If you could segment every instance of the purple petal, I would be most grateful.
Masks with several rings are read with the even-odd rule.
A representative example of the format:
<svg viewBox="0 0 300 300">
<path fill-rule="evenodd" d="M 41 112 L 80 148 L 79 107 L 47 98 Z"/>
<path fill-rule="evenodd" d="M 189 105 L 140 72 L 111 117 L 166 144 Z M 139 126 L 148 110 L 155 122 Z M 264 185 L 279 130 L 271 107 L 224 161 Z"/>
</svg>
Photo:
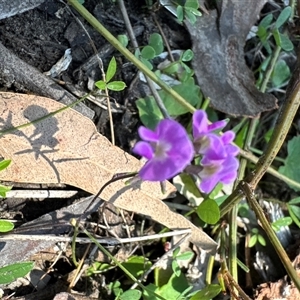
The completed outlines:
<svg viewBox="0 0 300 300">
<path fill-rule="evenodd" d="M 194 153 L 193 145 L 187 134 L 187 133 L 184 127 L 175 121 L 166 119 L 161 122 L 158 127 L 159 140 L 163 141 L 171 146 L 168 151 L 168 155 L 173 158 L 174 164 L 186 164 L 182 161 L 191 161 L 193 157 Z"/>
<path fill-rule="evenodd" d="M 208 119 L 207 118 L 206 112 L 202 110 L 197 110 L 193 115 L 193 135 L 194 139 L 201 137 L 201 135 L 207 132 Z"/>
<path fill-rule="evenodd" d="M 134 153 L 144 157 L 148 159 L 152 159 L 154 153 L 153 149 L 149 143 L 142 141 L 139 142 L 138 141 L 132 150 Z"/>
<path fill-rule="evenodd" d="M 184 127 L 174 120 L 165 119 L 159 122 L 154 132 L 153 132 L 143 127 L 141 134 L 144 138 L 155 143 L 140 142 L 134 147 L 135 152 L 149 159 L 147 163 L 142 168 L 139 173 L 140 177 L 144 180 L 155 181 L 163 181 L 171 178 L 180 172 L 184 170 L 187 165 L 189 165 L 193 157 L 194 153 L 193 145 Z"/>
<path fill-rule="evenodd" d="M 155 142 L 158 140 L 158 134 L 155 132 L 143 126 L 140 126 L 138 130 L 139 135 L 144 141 Z"/>
<path fill-rule="evenodd" d="M 228 184 L 233 182 L 236 179 L 237 175 L 237 171 L 239 164 L 238 159 L 237 159 L 234 157 L 230 157 L 224 162 L 223 169 L 218 173 L 221 182 L 225 183 L 223 184 Z"/>
<path fill-rule="evenodd" d="M 214 134 L 210 134 L 206 137 L 209 139 L 209 146 L 204 149 L 204 151 L 201 151 L 201 154 L 208 159 L 215 160 L 226 158 L 227 154 L 226 155 L 226 150 L 224 146 L 220 137 Z"/>
<path fill-rule="evenodd" d="M 234 145 L 229 144 L 229 146 L 228 144 L 225 148 L 228 156 L 237 156 L 239 153 L 240 152 L 240 148 Z"/>
<path fill-rule="evenodd" d="M 200 184 L 200 188 L 203 192 L 208 194 L 209 193 L 211 192 L 218 182 L 216 178 L 214 177 L 210 178 L 207 178 L 202 180 Z"/>
<path fill-rule="evenodd" d="M 172 159 L 158 160 L 154 158 L 154 159 L 148 161 L 139 172 L 140 177 L 144 180 L 153 181 L 162 181 L 170 179 L 180 172 L 182 171 L 182 168 L 178 169 L 178 166 L 174 165 Z"/>
<path fill-rule="evenodd" d="M 222 142 L 223 140 L 224 145 L 230 144 L 234 139 L 235 137 L 235 133 L 232 131 L 227 131 L 221 136 Z"/>
<path fill-rule="evenodd" d="M 209 125 L 208 124 L 207 131 L 207 132 L 211 132 L 222 129 L 227 125 L 227 122 L 224 120 L 220 120 L 222 121 L 217 121 Z"/>
</svg>

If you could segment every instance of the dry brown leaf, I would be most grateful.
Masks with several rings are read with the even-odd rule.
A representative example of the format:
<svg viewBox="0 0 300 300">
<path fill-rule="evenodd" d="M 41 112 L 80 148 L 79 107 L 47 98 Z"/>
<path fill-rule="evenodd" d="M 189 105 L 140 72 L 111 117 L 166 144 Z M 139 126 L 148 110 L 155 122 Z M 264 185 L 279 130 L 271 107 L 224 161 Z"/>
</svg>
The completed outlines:
<svg viewBox="0 0 300 300">
<path fill-rule="evenodd" d="M 109 180 L 117 173 L 137 171 L 141 166 L 140 161 L 117 147 L 113 146 L 106 138 L 99 134 L 91 121 L 74 110 L 69 109 L 56 115 L 22 129 L 0 136 L 0 155 L 6 159 L 11 159 L 12 163 L 8 168 L 0 173 L 0 180 L 17 182 L 46 183 L 64 183 L 78 187 L 93 194 L 97 193 L 100 187 Z M 121 181 L 117 181 L 108 186 L 101 195 L 104 200 L 109 201 L 120 208 L 149 216 L 154 220 L 171 229 L 192 228 L 191 241 L 204 250 L 211 252 L 216 251 L 216 243 L 200 229 L 195 226 L 184 217 L 171 211 L 160 199 L 175 191 L 175 187 L 169 182 L 166 187 L 167 195 L 162 194 L 159 183 L 144 182 L 140 185 L 127 186 Z M 29 95 L 9 93 L 0 93 L 0 120 L 1 130 L 18 126 L 46 115 L 63 107 L 63 105 L 48 98 Z"/>
<path fill-rule="evenodd" d="M 214 108 L 230 115 L 256 117 L 262 112 L 278 108 L 276 99 L 273 95 L 260 92 L 256 87 L 253 72 L 247 67 L 244 56 L 244 51 L 245 39 L 251 28 L 258 19 L 259 13 L 263 6 L 268 1 L 264 0 L 249 1 L 231 0 L 217 1 L 218 10 L 209 11 L 209 15 L 204 15 L 197 20 L 195 24 L 186 23 L 187 28 L 191 36 L 193 43 L 193 51 L 195 54 L 192 64 L 199 85 L 205 96 L 210 98 L 210 104 Z"/>
</svg>

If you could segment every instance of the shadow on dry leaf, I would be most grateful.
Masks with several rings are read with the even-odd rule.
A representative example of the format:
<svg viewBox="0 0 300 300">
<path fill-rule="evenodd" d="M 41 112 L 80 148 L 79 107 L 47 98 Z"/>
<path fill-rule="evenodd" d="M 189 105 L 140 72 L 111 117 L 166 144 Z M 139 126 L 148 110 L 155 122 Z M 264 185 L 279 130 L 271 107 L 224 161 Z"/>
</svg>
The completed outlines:
<svg viewBox="0 0 300 300">
<path fill-rule="evenodd" d="M 11 159 L 12 163 L 7 169 L 0 173 L 0 179 L 6 181 L 34 183 L 63 183 L 78 187 L 95 195 L 99 189 L 117 173 L 138 171 L 141 166 L 139 160 L 117 147 L 113 146 L 105 137 L 99 134 L 91 121 L 74 110 L 68 109 L 37 124 L 0 136 L 0 155 L 7 159 Z M 144 182 L 140 185 L 126 186 L 123 181 L 117 181 L 108 186 L 100 196 L 107 201 L 112 200 L 114 205 L 123 209 L 147 216 L 171 229 L 179 229 L 192 228 L 191 241 L 204 250 L 211 252 L 216 251 L 216 243 L 200 229 L 195 226 L 184 217 L 171 211 L 160 199 L 164 198 L 175 191 L 175 187 L 168 182 L 166 186 L 166 194 L 162 194 L 159 183 Z M 63 105 L 51 99 L 37 96 L 8 93 L 0 93 L 0 114 L 6 125 L 0 129 L 7 129 L 8 124 L 13 127 L 21 125 L 31 120 L 39 118 L 41 112 L 46 113 L 55 111 L 63 107 Z M 34 119 L 33 110 L 37 115 Z M 28 118 L 28 111 L 32 112 Z"/>
</svg>

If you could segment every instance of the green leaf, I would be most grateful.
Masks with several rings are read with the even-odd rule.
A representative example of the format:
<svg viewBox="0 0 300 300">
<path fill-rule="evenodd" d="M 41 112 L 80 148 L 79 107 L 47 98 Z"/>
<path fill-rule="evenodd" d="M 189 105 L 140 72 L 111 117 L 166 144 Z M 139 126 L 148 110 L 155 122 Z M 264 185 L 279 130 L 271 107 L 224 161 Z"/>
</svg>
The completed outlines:
<svg viewBox="0 0 300 300">
<path fill-rule="evenodd" d="M 274 86 L 275 87 L 279 87 L 284 83 L 290 78 L 290 70 L 288 66 L 285 61 L 280 59 L 276 63 L 273 71 L 271 77 L 272 83 Z"/>
<path fill-rule="evenodd" d="M 180 23 L 183 22 L 184 16 L 183 7 L 180 5 L 178 5 L 176 10 L 177 18 Z"/>
<path fill-rule="evenodd" d="M 139 300 L 141 298 L 142 294 L 142 292 L 138 290 L 128 290 L 122 294 L 119 298 L 121 300 Z"/>
<path fill-rule="evenodd" d="M 8 221 L 4 220 L 0 220 L 0 232 L 7 232 L 11 231 L 14 227 L 14 224 Z"/>
<path fill-rule="evenodd" d="M 191 251 L 187 251 L 185 252 L 180 254 L 176 256 L 176 259 L 179 260 L 189 260 L 193 258 L 194 254 L 195 253 Z"/>
<path fill-rule="evenodd" d="M 152 96 L 148 96 L 148 97 L 138 99 L 136 102 L 136 106 L 137 106 L 139 112 L 139 116 L 143 124 L 148 128 L 154 130 L 159 121 L 163 119 L 164 118 L 159 109 L 153 97 Z"/>
<path fill-rule="evenodd" d="M 275 28 L 272 32 L 273 35 L 277 46 L 279 47 L 283 47 L 281 45 L 281 36 L 278 29 Z"/>
<path fill-rule="evenodd" d="M 162 69 L 163 73 L 167 74 L 171 74 L 170 75 L 175 73 L 178 72 L 179 66 L 180 66 L 180 62 L 176 61 L 177 62 L 173 62 L 166 66 L 166 67 Z"/>
<path fill-rule="evenodd" d="M 200 219 L 209 224 L 215 224 L 219 221 L 220 217 L 220 212 L 219 208 L 217 204 L 214 200 L 210 199 L 206 199 L 199 205 L 196 211 Z"/>
<path fill-rule="evenodd" d="M 196 23 L 197 19 L 194 13 L 190 12 L 189 10 L 185 9 L 184 12 L 186 20 L 188 20 L 192 25 Z"/>
<path fill-rule="evenodd" d="M 128 39 L 127 35 L 118 35 L 117 37 L 118 41 L 122 44 L 122 46 L 126 48 L 128 45 L 129 40 Z"/>
<path fill-rule="evenodd" d="M 288 154 L 286 159 L 285 160 L 284 166 L 282 166 L 278 169 L 279 173 L 284 175 L 295 181 L 300 182 L 300 170 L 299 166 L 300 148 L 300 136 L 298 136 L 293 138 L 288 142 L 287 149 Z M 300 190 L 292 185 L 288 185 L 292 188 L 297 191 Z"/>
<path fill-rule="evenodd" d="M 185 62 L 191 61 L 193 59 L 194 55 L 193 51 L 191 49 L 187 49 L 189 50 L 184 51 L 183 56 L 182 54 L 181 60 Z"/>
<path fill-rule="evenodd" d="M 198 0 L 186 0 L 184 6 L 186 8 L 192 8 L 197 10 L 199 7 L 199 5 Z"/>
<path fill-rule="evenodd" d="M 175 258 L 172 262 L 172 269 L 174 273 L 177 277 L 179 277 L 181 273 L 181 270 L 176 259 Z"/>
<path fill-rule="evenodd" d="M 292 222 L 293 222 L 291 217 L 282 217 L 271 224 L 275 231 L 279 231 L 283 226 L 288 226 L 292 224 Z"/>
<path fill-rule="evenodd" d="M 209 300 L 215 298 L 221 291 L 221 286 L 217 284 L 209 284 L 209 285 L 205 287 L 205 288 L 200 291 L 199 291 L 190 298 L 190 300 L 200 300 L 198 299 L 205 300 Z"/>
<path fill-rule="evenodd" d="M 298 217 L 294 214 L 293 209 L 295 207 L 299 209 L 299 207 L 292 205 L 287 204 L 287 207 L 290 215 L 295 224 L 300 228 L 300 222 Z"/>
<path fill-rule="evenodd" d="M 294 214 L 298 219 L 299 221 L 300 219 L 300 207 L 296 205 L 289 205 L 290 208 Z"/>
<path fill-rule="evenodd" d="M 95 83 L 95 85 L 96 87 L 101 90 L 105 90 L 106 88 L 106 83 L 102 80 L 98 81 Z"/>
<path fill-rule="evenodd" d="M 32 262 L 23 262 L 19 263 L 16 263 L 8 266 L 2 267 L 0 269 L 0 284 L 5 284 L 13 282 L 16 279 L 20 277 L 24 277 L 27 273 L 31 271 L 34 265 L 34 263 Z"/>
<path fill-rule="evenodd" d="M 300 197 L 297 197 L 293 199 L 288 202 L 290 204 L 300 204 Z"/>
<path fill-rule="evenodd" d="M 274 129 L 275 128 L 272 128 L 268 130 L 264 135 L 264 140 L 268 143 L 273 133 Z"/>
<path fill-rule="evenodd" d="M 144 47 L 143 48 L 141 52 L 141 56 L 145 59 L 147 60 L 152 59 L 154 58 L 156 54 L 154 48 L 148 45 Z"/>
<path fill-rule="evenodd" d="M 280 32 L 281 42 L 281 48 L 285 51 L 292 51 L 294 49 L 294 45 L 293 44 L 290 40 L 288 36 L 285 34 L 281 34 Z"/>
<path fill-rule="evenodd" d="M 138 277 L 151 267 L 152 263 L 146 258 L 142 256 L 131 256 L 127 261 L 122 263 L 122 264 L 134 277 Z"/>
<path fill-rule="evenodd" d="M 152 33 L 149 39 L 149 46 L 150 46 L 154 49 L 156 56 L 162 53 L 164 49 L 163 40 L 160 34 L 156 33 Z"/>
<path fill-rule="evenodd" d="M 6 197 L 6 193 L 12 189 L 12 187 L 9 187 L 0 185 L 0 195 L 3 199 L 4 198 Z"/>
<path fill-rule="evenodd" d="M 152 64 L 146 59 L 142 57 L 140 59 L 143 64 L 150 70 L 154 69 L 153 68 Z"/>
<path fill-rule="evenodd" d="M 201 95 L 199 86 L 196 85 L 194 80 L 195 79 L 191 78 L 189 80 L 178 85 L 171 87 L 179 94 L 189 103 L 193 106 L 195 107 L 196 106 L 201 105 L 202 99 L 202 95 Z M 167 110 L 171 116 L 178 116 L 184 114 L 188 112 L 188 109 L 174 101 L 173 97 L 163 90 L 162 89 L 159 93 L 163 102 L 164 102 L 165 106 Z"/>
<path fill-rule="evenodd" d="M 292 10 L 293 9 L 289 6 L 286 7 L 282 10 L 275 23 L 275 26 L 277 29 L 281 27 L 289 18 L 291 14 Z"/>
<path fill-rule="evenodd" d="M 266 246 L 266 241 L 262 235 L 257 235 L 258 242 L 263 246 Z"/>
<path fill-rule="evenodd" d="M 107 88 L 110 90 L 115 91 L 121 91 L 125 89 L 126 85 L 123 81 L 112 81 L 114 82 L 110 82 L 107 84 Z"/>
<path fill-rule="evenodd" d="M 197 9 L 189 7 L 185 7 L 185 11 L 186 13 L 188 12 L 196 16 L 202 16 L 202 13 Z"/>
<path fill-rule="evenodd" d="M 0 161 L 0 171 L 4 170 L 5 169 L 10 165 L 11 161 L 12 160 L 4 160 Z"/>
<path fill-rule="evenodd" d="M 266 28 L 261 26 L 258 26 L 258 30 L 257 30 L 256 34 L 262 42 L 266 41 L 267 39 L 268 34 Z"/>
<path fill-rule="evenodd" d="M 180 252 L 180 248 L 179 247 L 177 248 L 173 251 L 173 255 L 171 255 L 175 258 L 178 254 Z"/>
<path fill-rule="evenodd" d="M 254 236 L 253 234 L 250 238 L 248 247 L 249 245 L 250 249 L 252 247 L 256 244 L 258 237 L 258 236 L 256 233 Z"/>
<path fill-rule="evenodd" d="M 182 292 L 184 292 L 189 286 L 185 276 L 184 276 L 182 272 L 181 272 L 179 276 L 177 276 L 173 274 L 166 285 L 162 286 L 159 290 L 159 294 L 166 299 L 170 300 L 173 299 L 178 299 Z"/>
<path fill-rule="evenodd" d="M 116 280 L 117 281 L 110 282 L 108 286 L 108 289 L 113 292 L 115 296 L 117 296 L 123 293 L 123 288 L 122 290 L 120 281 Z"/>
<path fill-rule="evenodd" d="M 112 57 L 109 64 L 106 74 L 106 83 L 110 81 L 113 77 L 115 75 L 117 66 L 116 62 L 115 57 Z"/>
<path fill-rule="evenodd" d="M 261 21 L 259 25 L 259 27 L 262 27 L 266 29 L 269 27 L 273 19 L 273 14 L 268 14 L 268 15 L 264 17 Z"/>
<path fill-rule="evenodd" d="M 159 121 L 159 120 L 164 119 L 156 103 L 155 99 L 151 96 L 148 97 L 139 99 L 136 102 L 139 112 L 140 119 L 145 126 L 151 129 L 154 129 Z M 201 105 L 202 99 L 202 95 L 199 86 L 195 85 L 193 77 L 185 82 L 172 88 L 178 93 L 188 102 L 195 107 Z M 174 101 L 173 97 L 166 92 L 161 90 L 159 94 L 167 110 L 171 116 L 176 116 L 184 114 L 188 112 L 186 108 Z"/>
</svg>

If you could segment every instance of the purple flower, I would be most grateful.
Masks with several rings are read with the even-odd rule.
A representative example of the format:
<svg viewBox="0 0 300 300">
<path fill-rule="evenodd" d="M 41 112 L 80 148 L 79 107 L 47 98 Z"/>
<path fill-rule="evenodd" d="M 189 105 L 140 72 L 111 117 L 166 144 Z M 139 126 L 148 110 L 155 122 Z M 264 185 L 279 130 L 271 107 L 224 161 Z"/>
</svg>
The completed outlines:
<svg viewBox="0 0 300 300">
<path fill-rule="evenodd" d="M 193 129 L 194 145 L 196 153 L 203 154 L 209 146 L 209 141 L 208 137 L 212 134 L 217 130 L 223 129 L 226 125 L 226 121 L 222 120 L 223 121 L 218 121 L 209 125 L 207 115 L 205 111 L 201 110 L 197 110 L 193 115 Z"/>
<path fill-rule="evenodd" d="M 236 146 L 231 144 L 234 139 L 235 135 L 233 131 L 227 131 L 221 136 L 219 136 L 213 132 L 226 126 L 226 121 L 219 121 L 209 125 L 205 111 L 199 110 L 193 114 L 193 127 L 194 145 L 196 153 L 202 154 L 201 165 L 193 169 L 193 174 L 198 168 L 197 176 L 201 179 L 200 188 L 203 192 L 207 193 L 211 192 L 215 185 L 219 182 L 226 184 L 232 183 L 237 178 L 237 171 L 239 163 L 236 157 L 239 152 L 239 148 Z"/>
<path fill-rule="evenodd" d="M 237 175 L 237 171 L 239 164 L 238 160 L 235 156 L 239 153 L 239 148 L 231 144 L 235 136 L 232 131 L 228 131 L 220 137 L 216 135 L 209 135 L 210 144 L 202 158 L 201 165 L 204 168 L 197 174 L 201 179 L 200 188 L 203 192 L 208 193 L 212 191 L 212 190 L 218 182 L 222 182 L 224 184 L 230 184 L 236 179 Z"/>
<path fill-rule="evenodd" d="M 139 176 L 144 180 L 155 181 L 163 181 L 171 178 L 184 170 L 187 165 L 189 165 L 194 155 L 194 149 L 192 144 L 184 127 L 174 120 L 165 119 L 160 121 L 155 130 L 153 131 L 142 126 L 138 130 L 140 137 L 144 140 L 137 143 L 133 148 L 133 152 L 148 159 L 146 163 L 139 172 Z"/>
</svg>

